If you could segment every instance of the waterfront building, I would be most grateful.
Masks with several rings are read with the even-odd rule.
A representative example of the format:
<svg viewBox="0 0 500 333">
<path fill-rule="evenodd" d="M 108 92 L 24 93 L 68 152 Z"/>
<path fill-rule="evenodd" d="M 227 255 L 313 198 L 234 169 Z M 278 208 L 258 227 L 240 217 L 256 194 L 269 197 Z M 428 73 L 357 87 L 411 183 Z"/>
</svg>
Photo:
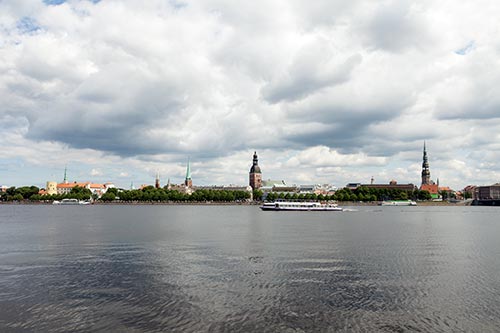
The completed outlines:
<svg viewBox="0 0 500 333">
<path fill-rule="evenodd" d="M 438 184 L 422 184 L 420 188 L 421 191 L 425 191 L 429 192 L 433 200 L 434 199 L 438 199 L 439 197 L 439 188 Z"/>
<path fill-rule="evenodd" d="M 92 195 L 96 195 L 100 197 L 110 188 L 115 188 L 114 184 L 110 182 L 103 184 L 87 182 L 77 182 L 69 183 L 66 179 L 66 183 L 60 183 L 56 185 L 56 193 L 49 192 L 49 183 L 52 183 L 47 181 L 47 189 L 46 194 L 69 194 L 73 188 L 78 187 L 85 188 L 91 191 Z"/>
<path fill-rule="evenodd" d="M 253 159 L 253 163 L 250 169 L 249 176 L 249 185 L 253 190 L 260 189 L 262 186 L 262 175 L 260 167 L 258 164 L 258 157 L 256 152 L 254 152 Z"/>
<path fill-rule="evenodd" d="M 432 181 L 430 177 L 430 171 L 425 140 L 424 142 L 423 153 L 423 157 L 421 177 L 421 183 L 420 190 L 424 191 L 428 191 L 433 199 L 439 199 L 439 179 L 437 184 Z"/>
<path fill-rule="evenodd" d="M 462 191 L 463 197 L 464 199 L 469 198 L 474 198 L 474 196 L 475 190 L 477 186 L 473 185 L 467 185 Z"/>
<path fill-rule="evenodd" d="M 53 181 L 47 181 L 46 186 L 46 194 L 49 195 L 53 195 L 57 194 L 57 182 Z"/>
<path fill-rule="evenodd" d="M 362 184 L 358 187 L 370 188 L 377 189 L 397 190 L 406 191 L 413 191 L 417 189 L 417 188 L 418 187 L 413 184 L 409 183 L 410 184 L 398 184 L 396 180 L 392 180 L 387 184 Z"/>
<path fill-rule="evenodd" d="M 57 184 L 57 194 L 69 194 L 73 188 L 78 187 L 86 188 L 88 187 L 90 183 L 88 182 L 76 182 L 70 183 L 66 181 L 66 182 L 61 183 Z"/>
<path fill-rule="evenodd" d="M 445 186 L 443 187 L 438 187 L 438 190 L 440 194 L 444 192 L 447 192 L 447 198 L 451 198 L 455 193 L 456 192 L 449 187 Z"/>
<path fill-rule="evenodd" d="M 287 187 L 287 186 L 284 180 L 273 180 L 269 179 L 267 180 L 261 181 L 261 185 L 260 190 L 262 190 L 264 192 L 271 192 L 275 188 Z"/>
<path fill-rule="evenodd" d="M 474 192 L 474 197 L 472 197 L 476 200 L 500 200 L 500 183 L 498 183 L 488 186 L 479 186 L 475 187 Z"/>
<path fill-rule="evenodd" d="M 363 184 L 359 183 L 348 183 L 345 187 L 346 189 L 355 190 Z"/>
<path fill-rule="evenodd" d="M 4 185 L 0 186 L 0 191 L 1 193 L 5 193 L 7 191 L 8 187 Z"/>
<path fill-rule="evenodd" d="M 297 187 L 297 191 L 299 194 L 303 194 L 330 195 L 334 194 L 337 189 L 335 186 L 328 184 L 315 184 L 313 185 L 300 185 Z"/>
<path fill-rule="evenodd" d="M 105 184 L 89 183 L 87 186 L 87 187 L 91 192 L 93 195 L 97 195 L 97 197 L 101 197 L 107 190 L 107 188 Z"/>
</svg>

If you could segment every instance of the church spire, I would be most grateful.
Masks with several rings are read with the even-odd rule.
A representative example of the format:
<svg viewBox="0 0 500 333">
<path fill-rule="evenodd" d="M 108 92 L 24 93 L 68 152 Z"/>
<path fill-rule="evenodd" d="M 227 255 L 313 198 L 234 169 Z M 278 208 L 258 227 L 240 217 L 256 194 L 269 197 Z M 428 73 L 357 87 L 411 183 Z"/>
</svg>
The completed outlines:
<svg viewBox="0 0 500 333">
<path fill-rule="evenodd" d="M 430 176 L 430 172 L 427 154 L 426 147 L 426 142 L 424 141 L 423 153 L 422 172 L 421 176 L 422 178 L 422 185 L 426 185 L 431 184 Z"/>
<path fill-rule="evenodd" d="M 191 171 L 190 168 L 190 159 L 188 156 L 188 161 L 186 171 L 185 186 L 188 187 L 192 187 Z"/>
<path fill-rule="evenodd" d="M 258 164 L 258 157 L 256 152 L 255 150 L 253 157 L 253 163 L 250 169 L 249 176 L 249 184 L 255 191 L 255 189 L 259 189 L 262 185 L 262 177 L 261 170 Z"/>
<path fill-rule="evenodd" d="M 66 164 L 64 172 L 64 176 L 63 183 L 66 184 L 68 183 L 67 176 L 67 166 Z"/>
<path fill-rule="evenodd" d="M 159 189 L 160 187 L 160 178 L 159 171 L 157 171 L 155 181 L 155 188 Z"/>
</svg>

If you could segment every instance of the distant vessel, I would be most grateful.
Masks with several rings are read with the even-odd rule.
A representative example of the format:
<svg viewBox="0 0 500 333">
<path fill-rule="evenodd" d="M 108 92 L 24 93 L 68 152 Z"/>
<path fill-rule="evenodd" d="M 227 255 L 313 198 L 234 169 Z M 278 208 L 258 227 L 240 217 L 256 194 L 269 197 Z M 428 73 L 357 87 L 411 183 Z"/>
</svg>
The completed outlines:
<svg viewBox="0 0 500 333">
<path fill-rule="evenodd" d="M 382 206 L 415 206 L 418 204 L 414 201 L 408 200 L 393 200 L 389 201 L 384 201 L 379 204 Z"/>
<path fill-rule="evenodd" d="M 265 211 L 267 210 L 278 211 L 342 211 L 344 208 L 339 207 L 335 204 L 326 204 L 318 202 L 295 202 L 279 201 L 274 202 L 264 203 L 260 208 Z"/>
<path fill-rule="evenodd" d="M 61 201 L 54 201 L 53 204 L 56 205 L 87 205 L 91 203 L 87 201 L 80 201 L 77 199 L 64 199 Z"/>
</svg>

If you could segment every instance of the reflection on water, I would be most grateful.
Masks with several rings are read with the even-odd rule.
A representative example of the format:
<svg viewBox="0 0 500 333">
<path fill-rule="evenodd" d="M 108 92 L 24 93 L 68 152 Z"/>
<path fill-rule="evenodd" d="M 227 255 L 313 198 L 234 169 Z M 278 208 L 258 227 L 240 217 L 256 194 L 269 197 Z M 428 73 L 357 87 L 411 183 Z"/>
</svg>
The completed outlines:
<svg viewBox="0 0 500 333">
<path fill-rule="evenodd" d="M 257 207 L 237 206 L 58 206 L 0 206 L 0 331 L 86 331 L 151 332 L 174 331 L 192 332 L 251 331 L 265 332 L 328 331 L 435 332 L 477 331 L 492 332 L 500 328 L 500 246 L 496 238 L 500 233 L 500 225 L 496 218 L 498 210 L 485 207 L 413 207 L 397 208 L 363 207 L 347 212 L 261 212 Z"/>
</svg>

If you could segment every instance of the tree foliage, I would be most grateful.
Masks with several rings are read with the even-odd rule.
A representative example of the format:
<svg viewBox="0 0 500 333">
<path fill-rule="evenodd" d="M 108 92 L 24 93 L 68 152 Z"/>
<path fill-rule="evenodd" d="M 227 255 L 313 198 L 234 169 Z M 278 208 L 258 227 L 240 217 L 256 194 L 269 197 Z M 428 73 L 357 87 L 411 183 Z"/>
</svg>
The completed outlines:
<svg viewBox="0 0 500 333">
<path fill-rule="evenodd" d="M 432 197 L 428 191 L 419 191 L 421 190 L 408 191 L 396 189 L 383 189 L 363 187 L 358 187 L 357 189 L 353 190 L 347 188 L 339 189 L 332 195 L 317 195 L 313 193 L 289 194 L 273 192 L 267 192 L 266 201 L 274 201 L 280 199 L 289 200 L 287 199 L 302 201 L 326 201 L 330 200 L 341 201 L 357 201 L 368 202 L 390 200 L 406 200 L 410 199 L 415 200 L 430 200 Z"/>
</svg>

